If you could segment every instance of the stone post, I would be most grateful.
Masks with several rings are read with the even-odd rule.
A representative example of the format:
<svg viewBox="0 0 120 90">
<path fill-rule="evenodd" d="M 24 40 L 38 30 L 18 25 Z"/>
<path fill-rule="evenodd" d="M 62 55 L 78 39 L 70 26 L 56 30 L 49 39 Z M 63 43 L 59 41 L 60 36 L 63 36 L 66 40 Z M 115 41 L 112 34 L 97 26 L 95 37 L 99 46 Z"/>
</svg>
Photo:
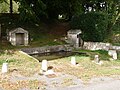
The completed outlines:
<svg viewBox="0 0 120 90">
<path fill-rule="evenodd" d="M 71 57 L 71 63 L 72 65 L 76 65 L 76 58 L 75 57 Z"/>
<path fill-rule="evenodd" d="M 100 62 L 99 57 L 99 55 L 95 55 L 94 60 L 97 64 L 98 63 Z"/>
<path fill-rule="evenodd" d="M 3 63 L 2 68 L 2 73 L 4 73 L 8 72 L 8 63 Z"/>
<path fill-rule="evenodd" d="M 113 57 L 112 57 L 115 61 L 117 58 L 117 52 L 115 52 L 114 54 L 113 52 Z"/>
<path fill-rule="evenodd" d="M 112 59 L 115 60 L 117 59 L 117 51 L 115 50 L 109 50 L 108 53 L 111 57 L 112 55 Z"/>
<path fill-rule="evenodd" d="M 47 71 L 47 67 L 48 69 L 47 64 L 47 60 L 42 60 L 42 65 L 41 69 L 44 71 Z"/>
<path fill-rule="evenodd" d="M 76 40 L 76 48 L 80 47 L 79 46 L 79 35 L 77 35 Z"/>
</svg>

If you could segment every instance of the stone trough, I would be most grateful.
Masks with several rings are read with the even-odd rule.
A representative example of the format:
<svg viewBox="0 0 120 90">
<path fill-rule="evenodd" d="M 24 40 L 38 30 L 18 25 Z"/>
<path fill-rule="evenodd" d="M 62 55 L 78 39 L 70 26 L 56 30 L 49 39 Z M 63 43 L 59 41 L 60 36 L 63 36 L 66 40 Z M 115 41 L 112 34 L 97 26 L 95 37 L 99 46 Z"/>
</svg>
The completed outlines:
<svg viewBox="0 0 120 90">
<path fill-rule="evenodd" d="M 66 51 L 72 51 L 74 48 L 69 45 L 58 45 L 54 46 L 46 46 L 33 48 L 24 48 L 20 50 L 30 55 L 34 54 L 43 53 L 55 52 Z"/>
</svg>

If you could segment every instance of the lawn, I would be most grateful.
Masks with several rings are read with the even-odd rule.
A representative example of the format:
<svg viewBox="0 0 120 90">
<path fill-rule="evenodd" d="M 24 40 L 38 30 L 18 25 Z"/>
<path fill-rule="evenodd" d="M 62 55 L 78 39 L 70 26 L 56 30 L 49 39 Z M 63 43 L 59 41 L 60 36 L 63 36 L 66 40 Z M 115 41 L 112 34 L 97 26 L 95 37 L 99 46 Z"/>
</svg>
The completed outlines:
<svg viewBox="0 0 120 90">
<path fill-rule="evenodd" d="M 19 71 L 19 73 L 25 76 L 30 76 L 37 72 L 38 71 L 40 67 L 38 61 L 34 60 L 33 59 L 33 58 L 27 56 L 17 51 L 7 51 L 7 52 L 0 54 L 0 66 L 1 67 L 2 67 L 2 63 L 4 62 L 8 62 L 9 66 L 9 73 L 10 73 L 15 70 Z M 0 72 L 1 70 L 1 68 L 0 68 Z"/>
<path fill-rule="evenodd" d="M 83 81 L 87 81 L 91 79 L 93 77 L 107 76 L 120 75 L 120 59 L 115 61 L 104 60 L 100 60 L 104 62 L 103 63 L 102 65 L 98 65 L 91 61 L 93 60 L 89 57 L 83 56 L 75 56 L 78 64 L 78 66 L 74 66 L 70 64 L 70 58 L 72 57 L 61 58 L 63 59 L 58 59 L 54 61 L 52 61 L 51 60 L 50 65 L 53 66 L 56 72 L 63 72 L 68 74 L 73 75 L 83 80 Z"/>
<path fill-rule="evenodd" d="M 60 73 L 72 75 L 77 77 L 82 80 L 86 83 L 87 82 L 92 78 L 94 77 L 107 76 L 111 77 L 115 76 L 120 75 L 120 52 L 119 55 L 119 59 L 114 61 L 110 61 L 108 56 L 106 54 L 106 52 L 100 51 L 86 51 L 84 49 L 84 52 L 86 52 L 90 55 L 86 56 L 82 55 L 76 55 L 76 60 L 78 64 L 78 65 L 75 66 L 71 65 L 70 60 L 72 56 L 67 57 L 63 58 L 56 59 L 54 60 L 48 61 L 48 66 L 52 66 L 54 71 L 57 73 Z M 37 73 L 38 75 L 40 72 L 41 62 L 39 62 L 35 59 L 24 54 L 19 52 L 20 51 L 6 51 L 8 52 L 1 53 L 0 56 L 0 66 L 1 68 L 2 67 L 2 63 L 4 62 L 8 62 L 9 69 L 8 73 L 6 73 L 3 77 L 3 74 L 0 74 L 0 87 L 2 87 L 6 90 L 18 90 L 18 88 L 24 87 L 28 87 L 33 90 L 34 90 L 38 89 L 35 87 L 40 86 L 44 88 L 40 90 L 44 90 L 45 85 L 46 87 L 46 82 L 42 81 L 43 80 L 38 80 L 34 79 L 30 80 L 23 79 L 13 83 L 9 80 L 11 80 L 11 77 L 18 76 L 18 75 L 24 77 L 35 77 L 33 76 Z M 103 63 L 102 65 L 98 65 L 91 61 L 94 59 L 90 56 L 92 56 L 97 53 L 101 55 L 102 56 L 101 61 L 103 61 Z M 69 82 L 71 81 L 67 80 L 64 81 L 67 83 L 67 81 Z M 1 69 L 0 67 L 0 71 L 1 71 Z M 106 56 L 107 58 L 105 59 Z M 83 53 L 83 50 L 82 51 Z"/>
</svg>

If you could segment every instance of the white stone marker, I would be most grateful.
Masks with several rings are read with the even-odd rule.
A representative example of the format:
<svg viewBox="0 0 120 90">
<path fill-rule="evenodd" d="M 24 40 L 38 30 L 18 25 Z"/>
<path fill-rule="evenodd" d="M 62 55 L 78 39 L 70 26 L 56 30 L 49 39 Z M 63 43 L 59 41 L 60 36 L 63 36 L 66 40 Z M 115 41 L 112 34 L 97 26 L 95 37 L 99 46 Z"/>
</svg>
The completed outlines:
<svg viewBox="0 0 120 90">
<path fill-rule="evenodd" d="M 94 60 L 97 64 L 98 63 L 100 62 L 99 57 L 99 55 L 95 55 Z"/>
<path fill-rule="evenodd" d="M 111 57 L 112 55 L 112 57 L 115 61 L 117 58 L 117 54 L 116 50 L 109 50 L 108 53 Z"/>
<path fill-rule="evenodd" d="M 47 71 L 47 60 L 42 60 L 42 65 L 41 69 L 45 71 Z"/>
<path fill-rule="evenodd" d="M 2 73 L 4 73 L 8 72 L 8 63 L 3 63 L 2 68 Z"/>
<path fill-rule="evenodd" d="M 117 53 L 113 53 L 113 59 L 116 60 L 117 58 Z"/>
<path fill-rule="evenodd" d="M 72 65 L 76 65 L 76 58 L 75 57 L 71 57 L 71 63 Z"/>
</svg>

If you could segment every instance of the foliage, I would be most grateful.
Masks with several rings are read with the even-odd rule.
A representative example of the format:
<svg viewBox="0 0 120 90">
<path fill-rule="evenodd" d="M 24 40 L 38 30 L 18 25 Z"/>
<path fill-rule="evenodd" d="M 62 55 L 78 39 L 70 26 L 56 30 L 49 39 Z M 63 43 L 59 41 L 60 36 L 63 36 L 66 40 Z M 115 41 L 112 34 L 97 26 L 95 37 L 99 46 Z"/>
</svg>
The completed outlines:
<svg viewBox="0 0 120 90">
<path fill-rule="evenodd" d="M 9 7 L 8 3 L 1 1 L 0 2 L 0 13 L 4 13 L 9 11 Z"/>
<path fill-rule="evenodd" d="M 10 9 L 9 11 L 10 7 L 10 0 L 1 0 L 0 3 L 0 13 L 9 13 Z M 17 2 L 13 1 L 12 0 L 13 8 L 13 13 L 18 13 L 18 6 Z"/>
<path fill-rule="evenodd" d="M 107 24 L 107 20 L 106 16 L 100 13 L 92 12 L 91 12 L 84 14 L 84 13 L 78 16 L 73 17 L 71 21 L 71 27 L 74 29 L 79 29 L 79 27 L 82 31 L 83 35 L 83 39 L 86 41 L 103 41 L 105 39 L 106 33 Z"/>
<path fill-rule="evenodd" d="M 102 50 L 93 50 L 95 51 L 91 50 L 75 50 L 81 53 L 86 53 L 87 57 L 88 56 L 93 60 L 94 60 L 94 56 L 97 55 L 99 55 L 100 60 L 102 60 L 107 61 L 105 60 L 109 61 L 110 56 L 108 55 L 108 51 Z"/>
<path fill-rule="evenodd" d="M 45 12 L 44 11 L 46 7 L 44 3 L 40 0 L 34 0 L 36 1 L 28 0 L 30 1 L 25 0 L 21 0 L 19 1 L 20 3 L 19 8 L 20 16 L 22 17 L 19 19 L 23 22 L 29 21 L 33 21 L 33 22 L 38 20 L 41 18 L 39 17 L 45 15 Z"/>
<path fill-rule="evenodd" d="M 119 27 L 116 27 L 117 22 L 119 22 L 120 18 L 120 0 L 86 0 L 88 1 L 82 0 L 12 0 L 14 3 L 13 2 L 13 8 L 15 12 L 17 12 L 15 8 L 18 8 L 18 4 L 19 6 L 20 22 L 34 22 L 34 23 L 38 22 L 43 19 L 58 19 L 58 15 L 62 15 L 66 16 L 65 20 L 69 20 L 73 17 L 74 19 L 76 16 L 81 18 L 83 21 L 81 22 L 82 26 L 80 26 L 81 29 L 85 30 L 84 32 L 86 33 L 89 28 L 89 34 L 88 34 L 84 36 L 85 40 L 91 41 L 89 40 L 93 39 L 93 41 L 103 41 L 103 40 L 105 37 L 105 28 L 107 31 L 110 37 L 113 30 L 114 29 L 119 29 Z M 0 3 L 0 12 L 8 12 L 9 10 L 9 1 L 12 1 L 10 0 L 1 0 Z M 94 38 L 94 39 L 88 36 L 92 35 Z M 92 29 L 93 31 L 95 33 L 92 33 Z M 94 25 L 98 24 L 97 26 Z M 91 21 L 89 20 L 90 18 L 91 20 Z M 103 35 L 103 36 L 100 35 L 104 34 Z M 16 4 L 14 4 L 15 3 L 16 1 Z M 98 16 L 99 18 L 96 17 Z M 84 18 L 85 20 L 82 19 Z M 87 38 L 89 37 L 90 39 Z M 76 19 L 78 19 L 77 17 Z M 95 17 L 95 21 L 94 19 Z M 107 17 L 107 21 L 106 19 Z M 79 22 L 78 25 L 79 26 Z M 83 25 L 84 23 L 84 27 Z M 85 26 L 86 24 L 86 28 Z M 98 23 L 99 21 L 99 24 Z"/>
</svg>

